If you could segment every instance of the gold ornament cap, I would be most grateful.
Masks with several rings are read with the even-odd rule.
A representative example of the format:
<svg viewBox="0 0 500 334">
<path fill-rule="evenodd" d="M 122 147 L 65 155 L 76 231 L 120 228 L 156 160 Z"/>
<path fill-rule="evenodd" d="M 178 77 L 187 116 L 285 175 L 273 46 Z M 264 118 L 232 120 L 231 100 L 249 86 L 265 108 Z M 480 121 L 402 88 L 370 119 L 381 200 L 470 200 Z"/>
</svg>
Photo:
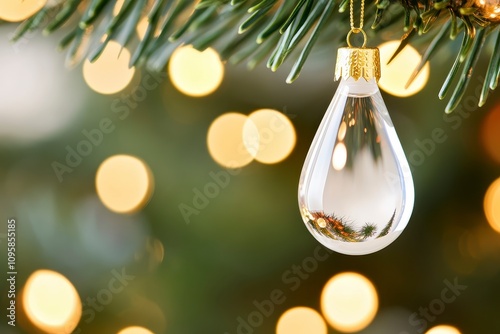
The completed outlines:
<svg viewBox="0 0 500 334">
<path fill-rule="evenodd" d="M 360 47 L 344 47 L 338 49 L 337 58 L 335 69 L 335 80 L 339 80 L 341 78 L 346 78 L 351 77 L 357 81 L 358 79 L 363 78 L 367 81 L 374 78 L 378 81 L 381 75 L 380 66 L 380 53 L 378 48 Z"/>
</svg>

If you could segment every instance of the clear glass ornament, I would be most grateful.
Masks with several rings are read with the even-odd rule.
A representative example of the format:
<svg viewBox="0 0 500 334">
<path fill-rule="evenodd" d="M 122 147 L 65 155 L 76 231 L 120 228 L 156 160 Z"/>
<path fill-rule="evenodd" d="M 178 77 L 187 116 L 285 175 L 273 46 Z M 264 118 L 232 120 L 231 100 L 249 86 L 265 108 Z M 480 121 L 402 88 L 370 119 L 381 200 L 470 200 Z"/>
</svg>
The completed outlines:
<svg viewBox="0 0 500 334">
<path fill-rule="evenodd" d="M 337 90 L 316 134 L 305 161 L 299 183 L 299 208 L 305 224 L 313 236 L 325 246 L 337 252 L 350 255 L 361 255 L 376 252 L 393 242 L 402 232 L 410 218 L 414 202 L 414 189 L 410 168 L 377 85 L 377 76 L 371 67 L 357 67 L 350 63 L 340 65 L 342 79 Z"/>
</svg>

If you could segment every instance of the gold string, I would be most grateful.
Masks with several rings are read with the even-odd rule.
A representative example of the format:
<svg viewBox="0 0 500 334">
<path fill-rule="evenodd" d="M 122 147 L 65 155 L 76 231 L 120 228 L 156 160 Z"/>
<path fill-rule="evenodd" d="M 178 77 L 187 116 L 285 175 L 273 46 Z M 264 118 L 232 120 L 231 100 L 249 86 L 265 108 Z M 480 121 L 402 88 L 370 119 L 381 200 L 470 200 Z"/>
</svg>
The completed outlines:
<svg viewBox="0 0 500 334">
<path fill-rule="evenodd" d="M 365 0 L 361 0 L 360 20 L 359 25 L 358 27 L 355 27 L 354 22 L 354 0 L 350 0 L 350 24 L 351 30 L 353 33 L 357 33 L 361 32 L 363 27 L 364 21 L 364 4 Z"/>
</svg>

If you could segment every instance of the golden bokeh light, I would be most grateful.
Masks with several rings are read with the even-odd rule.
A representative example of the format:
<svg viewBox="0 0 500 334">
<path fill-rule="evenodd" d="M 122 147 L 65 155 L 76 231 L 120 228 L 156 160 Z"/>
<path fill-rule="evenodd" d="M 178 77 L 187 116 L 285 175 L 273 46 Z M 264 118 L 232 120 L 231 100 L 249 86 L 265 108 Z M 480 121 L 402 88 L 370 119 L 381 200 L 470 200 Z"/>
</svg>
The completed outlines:
<svg viewBox="0 0 500 334">
<path fill-rule="evenodd" d="M 39 329 L 48 333 L 71 333 L 76 327 L 82 315 L 82 305 L 78 293 L 72 283 L 64 276 L 57 272 L 49 270 L 38 270 L 31 274 L 26 283 L 23 290 L 22 299 L 23 307 L 26 314 L 31 323 Z"/>
<path fill-rule="evenodd" d="M 24 20 L 28 18 L 44 7 L 48 0 L 2 0 L 0 3 L 0 19 L 11 22 L 19 22 Z"/>
<path fill-rule="evenodd" d="M 116 2 L 113 8 L 113 14 L 114 16 L 118 15 L 122 8 L 125 0 L 116 0 Z"/>
<path fill-rule="evenodd" d="M 145 16 L 140 19 L 136 28 L 136 33 L 139 39 L 139 40 L 143 40 L 148 28 L 150 23 L 149 18 L 148 16 Z M 161 27 L 159 24 L 154 31 L 154 36 L 156 37 L 160 35 L 161 31 Z"/>
<path fill-rule="evenodd" d="M 168 72 L 173 85 L 182 93 L 190 96 L 199 97 L 208 95 L 212 93 L 219 87 L 222 82 L 224 74 L 224 66 L 217 52 L 213 48 L 208 48 L 202 52 L 194 49 L 191 45 L 178 47 L 173 53 L 168 64 Z"/>
<path fill-rule="evenodd" d="M 147 29 L 149 25 L 149 20 L 147 16 L 145 16 L 141 18 L 137 25 L 136 30 L 137 35 L 140 40 L 142 40 L 144 37 L 146 33 Z"/>
<path fill-rule="evenodd" d="M 378 83 L 380 88 L 389 94 L 400 97 L 405 97 L 413 95 L 419 92 L 426 84 L 428 80 L 430 72 L 430 67 L 428 62 L 426 64 L 408 88 L 405 87 L 413 72 L 416 66 L 421 60 L 421 56 L 417 50 L 408 44 L 388 65 L 387 63 L 399 45 L 400 41 L 390 41 L 379 45 L 380 52 L 381 70 L 382 75 Z"/>
<path fill-rule="evenodd" d="M 143 327 L 137 326 L 132 326 L 123 329 L 118 332 L 117 334 L 154 334 L 153 332 Z"/>
<path fill-rule="evenodd" d="M 484 200 L 484 210 L 487 220 L 490 225 L 496 232 L 500 233 L 500 178 L 498 178 L 490 185 L 485 195 Z"/>
<path fill-rule="evenodd" d="M 496 163 L 500 164 L 500 104 L 497 104 L 494 108 L 485 115 L 482 125 L 482 129 L 481 134 L 482 143 L 487 153 Z"/>
<path fill-rule="evenodd" d="M 212 158 L 220 165 L 227 168 L 237 168 L 242 167 L 248 164 L 253 160 L 253 156 L 248 151 L 245 147 L 243 139 L 243 129 L 247 120 L 247 116 L 240 113 L 230 112 L 220 116 L 213 121 L 209 128 L 207 136 L 207 142 L 208 150 Z"/>
<path fill-rule="evenodd" d="M 83 65 L 83 76 L 88 86 L 95 91 L 102 94 L 114 94 L 124 89 L 131 82 L 135 72 L 135 67 L 128 68 L 131 56 L 129 50 L 123 47 L 118 43 L 114 41 L 109 41 L 103 52 L 97 60 L 91 63 L 87 58 Z"/>
<path fill-rule="evenodd" d="M 370 280 L 360 274 L 352 272 L 346 272 L 334 276 L 325 284 L 321 297 L 321 306 L 322 312 L 325 318 L 330 325 L 337 330 L 344 332 L 357 332 L 369 325 L 376 315 L 378 308 L 378 297 L 377 292 Z"/>
<path fill-rule="evenodd" d="M 306 307 L 295 307 L 284 312 L 279 319 L 276 328 L 276 334 L 327 334 L 327 326 L 321 315 L 313 309 Z"/>
<path fill-rule="evenodd" d="M 135 157 L 127 155 L 115 155 L 102 162 L 97 171 L 96 176 L 96 187 L 97 193 L 100 199 L 105 206 L 112 211 L 119 213 L 133 213 L 142 209 L 147 203 L 151 197 L 154 186 L 153 176 L 148 166 L 141 160 Z"/>
<path fill-rule="evenodd" d="M 456 328 L 452 326 L 446 325 L 438 325 L 440 326 L 436 326 L 428 330 L 425 334 L 461 334 L 461 332 Z"/>
<path fill-rule="evenodd" d="M 254 157 L 256 161 L 267 164 L 272 164 L 277 163 L 287 158 L 294 149 L 296 142 L 296 134 L 295 129 L 291 121 L 283 114 L 275 110 L 269 109 L 260 109 L 250 114 L 245 124 L 243 131 L 243 138 L 244 144 L 247 149 Z"/>
</svg>

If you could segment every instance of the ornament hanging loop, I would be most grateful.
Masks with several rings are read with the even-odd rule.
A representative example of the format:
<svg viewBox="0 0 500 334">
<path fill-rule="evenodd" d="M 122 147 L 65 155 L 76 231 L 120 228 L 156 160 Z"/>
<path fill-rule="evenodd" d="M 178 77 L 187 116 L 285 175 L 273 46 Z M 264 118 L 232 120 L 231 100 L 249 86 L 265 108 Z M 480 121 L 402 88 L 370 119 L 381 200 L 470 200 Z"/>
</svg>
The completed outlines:
<svg viewBox="0 0 500 334">
<path fill-rule="evenodd" d="M 361 33 L 363 36 L 363 42 L 361 48 L 364 48 L 366 45 L 367 40 L 367 36 L 363 29 L 359 28 L 352 28 L 348 33 L 346 39 L 347 43 L 349 47 L 353 47 L 352 42 L 351 44 L 350 38 L 353 33 L 356 34 L 357 34 Z"/>
<path fill-rule="evenodd" d="M 355 26 L 354 13 L 354 0 L 350 0 L 350 26 L 351 28 L 347 35 L 346 40 L 349 47 L 353 47 L 350 38 L 353 33 L 357 34 L 361 33 L 363 36 L 363 42 L 361 48 L 365 48 L 367 40 L 367 36 L 363 29 L 364 21 L 364 14 L 365 0 L 361 0 L 360 17 L 359 22 L 359 26 L 357 27 Z"/>
</svg>

